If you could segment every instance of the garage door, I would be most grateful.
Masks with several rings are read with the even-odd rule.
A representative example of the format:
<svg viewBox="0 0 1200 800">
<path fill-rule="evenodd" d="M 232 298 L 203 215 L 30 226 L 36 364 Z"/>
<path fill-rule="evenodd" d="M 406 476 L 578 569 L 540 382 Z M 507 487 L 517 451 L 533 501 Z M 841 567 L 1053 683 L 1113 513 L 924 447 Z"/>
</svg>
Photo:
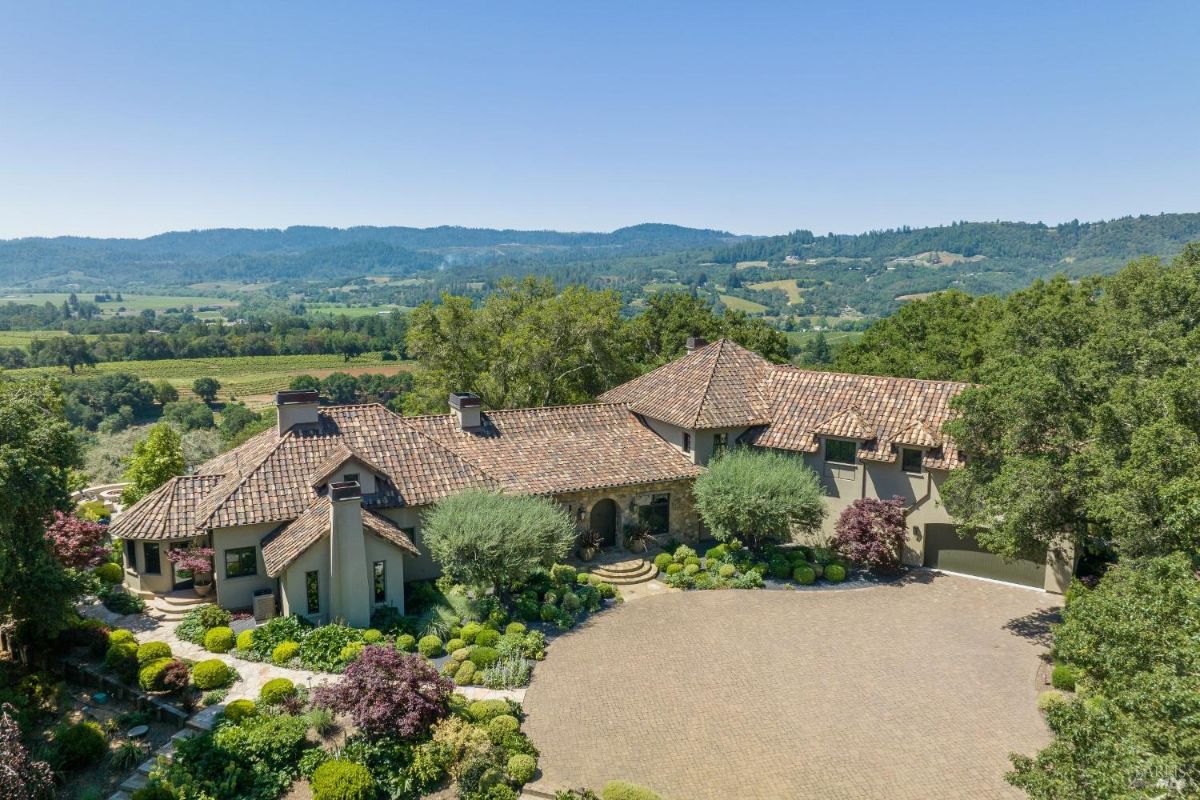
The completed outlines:
<svg viewBox="0 0 1200 800">
<path fill-rule="evenodd" d="M 931 524 L 926 526 L 926 538 L 924 554 L 924 566 L 1040 588 L 1044 586 L 1045 563 L 1019 559 L 1010 561 L 982 549 L 973 536 L 959 537 L 955 525 Z"/>
</svg>

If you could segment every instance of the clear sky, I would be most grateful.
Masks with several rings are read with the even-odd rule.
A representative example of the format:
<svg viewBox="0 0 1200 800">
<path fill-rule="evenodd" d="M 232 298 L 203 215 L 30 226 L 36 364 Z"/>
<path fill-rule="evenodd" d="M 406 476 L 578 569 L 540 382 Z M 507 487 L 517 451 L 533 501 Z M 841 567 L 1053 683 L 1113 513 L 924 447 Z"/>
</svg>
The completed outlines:
<svg viewBox="0 0 1200 800">
<path fill-rule="evenodd" d="M 999 218 L 1051 222 L 1200 209 L 1200 2 L 875 2 L 771 3 L 555 2 L 551 3 L 57 2 L 0 0 L 0 237 L 66 234 L 145 235 L 169 229 L 317 225 L 437 225 L 604 230 L 649 220 L 764 234 L 808 227 L 818 233 Z"/>
</svg>

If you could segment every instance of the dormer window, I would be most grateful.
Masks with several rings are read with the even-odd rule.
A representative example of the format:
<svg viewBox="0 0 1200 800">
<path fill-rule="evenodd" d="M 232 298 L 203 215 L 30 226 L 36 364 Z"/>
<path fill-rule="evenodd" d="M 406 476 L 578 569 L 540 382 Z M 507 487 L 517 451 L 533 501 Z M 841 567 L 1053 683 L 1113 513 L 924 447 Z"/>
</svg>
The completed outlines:
<svg viewBox="0 0 1200 800">
<path fill-rule="evenodd" d="M 857 445 L 855 441 L 825 438 L 824 461 L 834 463 L 852 465 L 856 464 L 856 457 Z"/>
<path fill-rule="evenodd" d="M 343 477 L 343 482 L 360 482 L 360 478 L 359 473 L 345 473 Z"/>
<path fill-rule="evenodd" d="M 919 449 L 909 448 L 901 448 L 901 467 L 903 472 L 914 474 L 921 474 L 923 471 L 923 451 Z"/>
</svg>

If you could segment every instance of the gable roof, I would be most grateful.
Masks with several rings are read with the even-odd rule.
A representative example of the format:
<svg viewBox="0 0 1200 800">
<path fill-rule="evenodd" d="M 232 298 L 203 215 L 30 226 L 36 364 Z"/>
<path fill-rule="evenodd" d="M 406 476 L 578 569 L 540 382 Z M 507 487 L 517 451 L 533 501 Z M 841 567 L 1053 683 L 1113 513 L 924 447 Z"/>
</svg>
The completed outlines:
<svg viewBox="0 0 1200 800">
<path fill-rule="evenodd" d="M 111 536 L 130 539 L 165 540 L 195 537 L 197 533 L 192 523 L 197 505 L 219 482 L 220 475 L 193 475 L 172 478 L 133 505 L 139 513 L 132 513 L 128 510 L 115 516 L 109 528 Z"/>
<path fill-rule="evenodd" d="M 269 577 L 278 577 L 285 569 L 314 544 L 331 532 L 331 502 L 327 495 L 319 498 L 294 521 L 270 533 L 262 539 L 261 548 L 264 564 Z M 407 534 L 388 519 L 363 507 L 361 511 L 364 531 L 369 532 L 392 543 L 414 556 L 418 556 L 419 552 Z"/>
<path fill-rule="evenodd" d="M 343 443 L 339 443 L 318 467 L 316 473 L 310 477 L 310 485 L 314 488 L 318 488 L 327 483 L 330 477 L 349 461 L 354 460 L 365 465 L 374 475 L 386 475 L 385 471 L 360 454 L 351 449 Z"/>
<path fill-rule="evenodd" d="M 763 378 L 774 365 L 760 356 L 727 339 L 722 339 L 698 349 L 601 395 L 599 401 L 624 403 L 637 413 L 687 429 L 701 429 L 748 426 L 769 423 L 768 405 L 762 391 Z"/>
</svg>

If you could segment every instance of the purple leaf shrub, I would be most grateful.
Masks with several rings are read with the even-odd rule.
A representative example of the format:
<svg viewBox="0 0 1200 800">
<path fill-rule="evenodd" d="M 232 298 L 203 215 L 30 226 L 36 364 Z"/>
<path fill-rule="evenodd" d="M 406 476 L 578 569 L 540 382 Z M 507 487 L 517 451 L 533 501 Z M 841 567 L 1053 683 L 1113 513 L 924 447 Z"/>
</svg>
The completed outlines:
<svg viewBox="0 0 1200 800">
<path fill-rule="evenodd" d="M 96 567 L 108 560 L 109 550 L 104 542 L 106 534 L 105 526 L 56 511 L 45 523 L 45 537 L 49 543 L 56 559 L 65 567 L 77 569 L 88 569 Z"/>
<path fill-rule="evenodd" d="M 906 502 L 903 497 L 896 496 L 889 500 L 866 498 L 856 500 L 842 512 L 836 524 L 833 546 L 841 555 L 852 562 L 866 566 L 873 571 L 884 572 L 894 572 L 899 570 L 906 534 L 905 511 Z"/>
<path fill-rule="evenodd" d="M 335 712 L 348 714 L 360 730 L 371 737 L 388 736 L 410 738 L 421 735 L 434 723 L 448 713 L 453 684 L 439 675 L 436 669 L 421 657 L 380 645 L 370 645 L 363 649 L 357 659 L 347 666 L 341 679 L 334 683 L 319 687 L 314 691 L 314 703 Z"/>
<path fill-rule="evenodd" d="M 8 800 L 32 800 L 49 795 L 55 784 L 50 766 L 46 762 L 33 760 L 22 743 L 20 729 L 12 716 L 14 709 L 10 704 L 4 704 L 0 709 L 0 796 Z"/>
</svg>

